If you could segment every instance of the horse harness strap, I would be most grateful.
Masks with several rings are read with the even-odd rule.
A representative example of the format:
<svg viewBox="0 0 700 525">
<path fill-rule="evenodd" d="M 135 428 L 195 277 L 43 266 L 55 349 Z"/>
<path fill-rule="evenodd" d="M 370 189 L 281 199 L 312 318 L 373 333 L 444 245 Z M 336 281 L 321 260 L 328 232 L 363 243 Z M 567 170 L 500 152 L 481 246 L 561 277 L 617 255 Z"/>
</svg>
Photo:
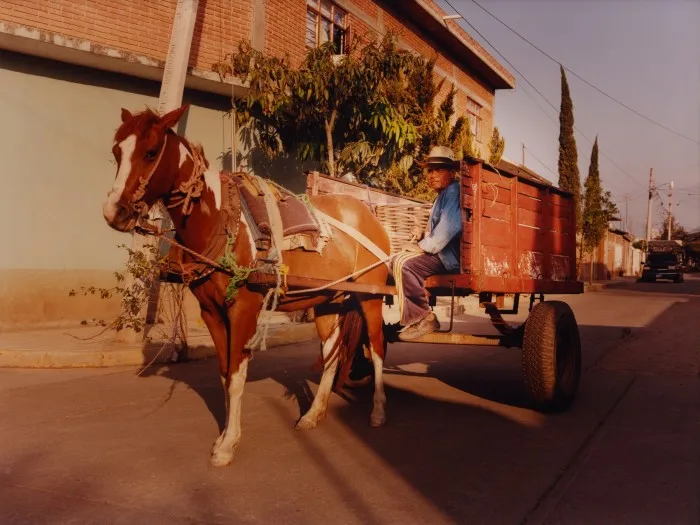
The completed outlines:
<svg viewBox="0 0 700 525">
<path fill-rule="evenodd" d="M 144 217 L 148 216 L 149 207 L 144 199 L 147 187 L 150 181 L 158 167 L 165 151 L 167 144 L 169 133 L 165 134 L 164 142 L 152 167 L 148 173 L 139 180 L 139 186 L 136 191 L 132 194 L 130 201 L 132 208 L 139 213 L 139 216 Z"/>
<path fill-rule="evenodd" d="M 315 211 L 321 219 L 347 234 L 359 243 L 378 258 L 380 260 L 385 261 L 389 258 L 389 254 L 384 251 L 372 241 L 356 229 L 318 210 Z"/>
<path fill-rule="evenodd" d="M 178 266 L 184 282 L 189 283 L 198 281 L 223 268 L 215 260 L 224 254 L 228 245 L 234 246 L 237 239 L 239 222 L 241 215 L 241 200 L 238 187 L 239 181 L 234 178 L 221 172 L 220 176 L 222 196 L 220 221 L 206 244 L 207 248 L 202 254 L 183 249 L 181 244 L 169 241 L 172 245 L 170 259 L 176 259 L 172 262 L 177 268 Z M 187 262 L 183 261 L 183 251 L 189 254 L 193 260 Z M 199 198 L 198 194 L 192 198 Z M 199 178 L 203 179 L 200 172 Z M 193 176 L 189 180 L 197 178 Z"/>
<path fill-rule="evenodd" d="M 185 182 L 181 183 L 179 188 L 176 191 L 182 195 L 167 204 L 166 208 L 170 209 L 182 205 L 182 213 L 185 218 L 191 213 L 194 201 L 200 198 L 205 187 L 205 183 L 203 175 L 207 168 L 208 164 L 204 157 L 201 146 L 193 145 L 190 153 L 193 163 L 193 167 L 190 176 Z"/>
</svg>

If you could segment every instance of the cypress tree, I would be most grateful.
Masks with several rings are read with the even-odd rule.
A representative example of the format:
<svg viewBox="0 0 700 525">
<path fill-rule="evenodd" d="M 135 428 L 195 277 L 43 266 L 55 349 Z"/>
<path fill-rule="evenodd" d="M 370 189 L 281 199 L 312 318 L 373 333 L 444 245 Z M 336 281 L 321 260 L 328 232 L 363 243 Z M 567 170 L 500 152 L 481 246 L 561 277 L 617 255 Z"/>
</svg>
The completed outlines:
<svg viewBox="0 0 700 525">
<path fill-rule="evenodd" d="M 582 226 L 581 201 L 581 186 L 578 165 L 578 159 L 576 143 L 574 135 L 574 126 L 573 105 L 565 72 L 560 64 L 561 76 L 561 95 L 560 118 L 559 151 L 558 171 L 559 175 L 558 185 L 562 189 L 573 193 L 576 210 L 576 231 L 580 233 Z"/>
<path fill-rule="evenodd" d="M 592 252 L 599 243 L 603 236 L 607 227 L 609 217 L 603 208 L 603 193 L 601 185 L 598 163 L 598 143 L 596 138 L 592 149 L 589 172 L 584 184 L 585 191 L 582 218 L 582 237 L 584 250 L 588 253 Z"/>
</svg>

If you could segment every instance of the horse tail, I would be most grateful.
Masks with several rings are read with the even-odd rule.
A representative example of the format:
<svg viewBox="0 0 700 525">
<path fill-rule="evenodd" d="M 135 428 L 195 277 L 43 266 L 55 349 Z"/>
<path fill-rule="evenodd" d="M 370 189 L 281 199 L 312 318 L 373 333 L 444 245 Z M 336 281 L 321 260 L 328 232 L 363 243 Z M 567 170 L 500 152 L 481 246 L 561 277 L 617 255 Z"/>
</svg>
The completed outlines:
<svg viewBox="0 0 700 525">
<path fill-rule="evenodd" d="M 351 303 L 350 308 L 339 314 L 337 327 L 339 334 L 332 348 L 325 359 L 320 355 L 313 368 L 317 371 L 322 371 L 326 365 L 336 359 L 338 360 L 338 368 L 335 379 L 334 387 L 335 391 L 341 391 L 343 386 L 348 379 L 356 352 L 362 346 L 369 346 L 369 339 L 366 328 L 366 323 L 359 305 Z"/>
<path fill-rule="evenodd" d="M 336 375 L 335 387 L 336 391 L 340 391 L 348 379 L 357 350 L 365 346 L 369 347 L 369 339 L 364 316 L 359 308 L 354 308 L 341 315 L 339 322 L 339 336 L 330 354 L 338 353 L 338 371 Z"/>
</svg>

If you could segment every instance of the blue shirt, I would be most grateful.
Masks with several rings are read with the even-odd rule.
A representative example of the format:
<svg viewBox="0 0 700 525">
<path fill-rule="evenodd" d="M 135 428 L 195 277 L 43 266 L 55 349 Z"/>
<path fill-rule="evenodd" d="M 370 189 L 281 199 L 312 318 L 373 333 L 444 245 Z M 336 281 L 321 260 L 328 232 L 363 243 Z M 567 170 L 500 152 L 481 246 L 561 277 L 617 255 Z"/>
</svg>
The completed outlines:
<svg viewBox="0 0 700 525">
<path fill-rule="evenodd" d="M 460 267 L 460 250 L 462 226 L 462 215 L 460 199 L 460 183 L 456 181 L 440 192 L 433 205 L 429 222 L 429 232 L 418 244 L 424 252 L 433 254 L 437 253 L 445 268 L 451 272 L 458 271 Z"/>
</svg>

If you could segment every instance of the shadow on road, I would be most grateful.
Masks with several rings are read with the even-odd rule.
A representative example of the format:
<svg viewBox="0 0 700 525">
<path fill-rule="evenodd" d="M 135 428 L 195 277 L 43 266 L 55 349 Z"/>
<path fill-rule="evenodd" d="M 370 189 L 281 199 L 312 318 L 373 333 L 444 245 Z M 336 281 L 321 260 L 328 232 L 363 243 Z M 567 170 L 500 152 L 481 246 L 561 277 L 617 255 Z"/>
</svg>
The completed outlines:
<svg viewBox="0 0 700 525">
<path fill-rule="evenodd" d="M 520 354 L 518 349 L 454 348 L 437 345 L 391 344 L 386 365 L 388 424 L 377 430 L 369 426 L 373 390 L 369 388 L 348 392 L 348 403 L 336 403 L 328 417 L 335 418 L 372 451 L 374 456 L 451 520 L 462 523 L 514 523 L 528 515 L 557 480 L 560 470 L 573 460 L 588 437 L 625 392 L 634 374 L 699 374 L 698 353 L 669 351 L 674 345 L 680 349 L 686 328 L 699 305 L 692 297 L 700 294 L 700 281 L 693 280 L 681 290 L 688 299 L 673 304 L 645 327 L 581 325 L 584 359 L 584 372 L 578 399 L 567 413 L 549 416 L 534 412 L 522 384 Z M 310 371 L 318 350 L 306 344 L 257 354 L 249 369 L 249 383 L 270 378 L 283 386 L 288 394 L 297 398 L 301 414 L 308 408 L 313 394 L 309 385 L 318 381 L 318 374 Z M 214 360 L 205 364 L 164 366 L 155 373 L 185 383 L 198 394 L 222 428 L 224 401 Z M 671 294 L 676 285 L 637 283 L 615 294 Z M 329 459 L 316 458 L 319 469 Z M 512 473 L 528 473 L 526 480 Z M 510 500 L 508 509 L 503 507 L 503 500 Z"/>
</svg>

